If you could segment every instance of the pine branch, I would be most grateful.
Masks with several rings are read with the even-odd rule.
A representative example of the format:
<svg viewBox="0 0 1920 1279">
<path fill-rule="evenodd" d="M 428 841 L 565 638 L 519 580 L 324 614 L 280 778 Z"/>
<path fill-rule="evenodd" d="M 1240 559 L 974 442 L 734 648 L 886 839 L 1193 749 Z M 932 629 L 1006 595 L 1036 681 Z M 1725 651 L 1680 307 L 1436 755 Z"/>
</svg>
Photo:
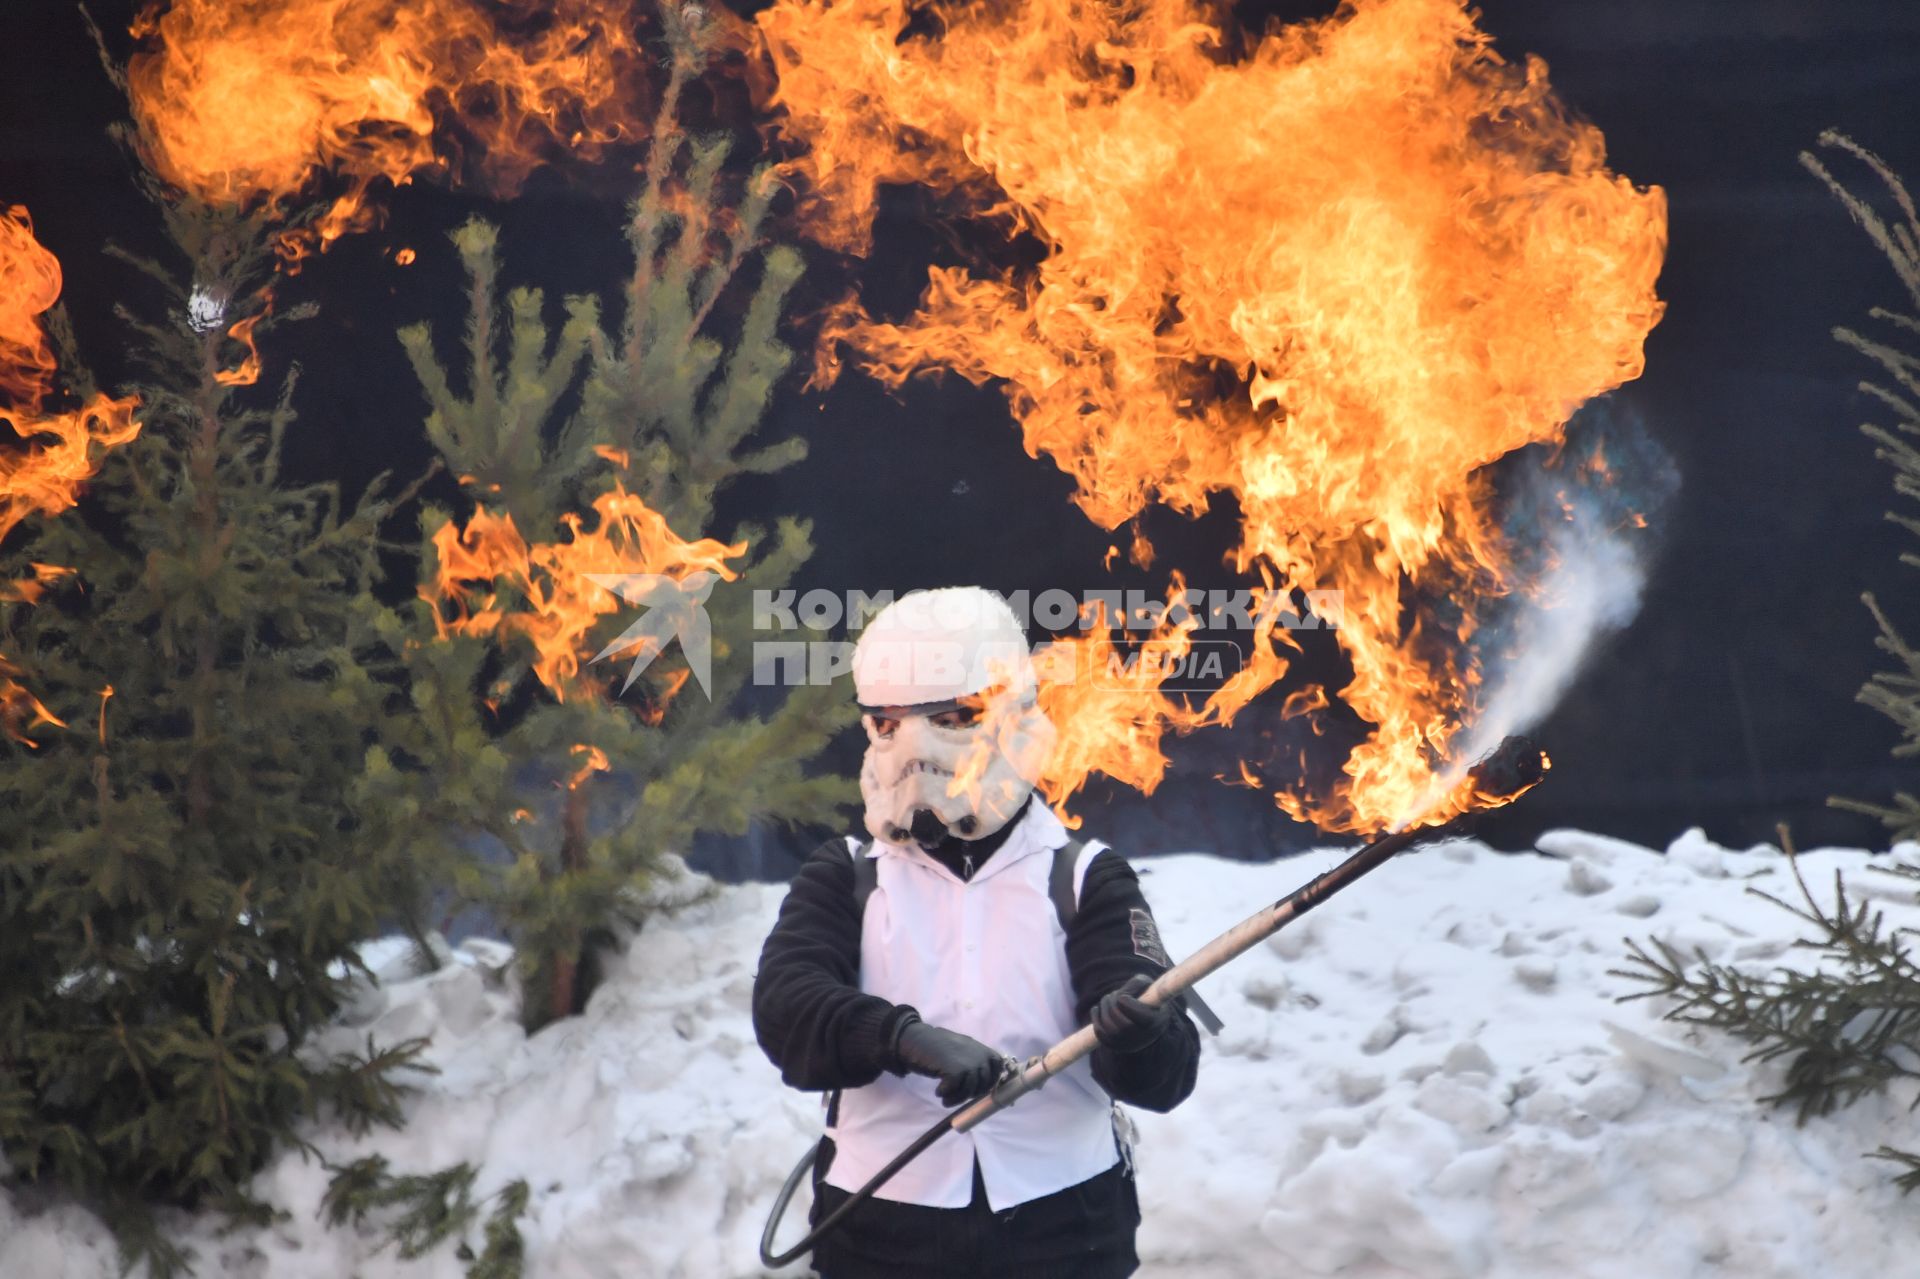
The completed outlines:
<svg viewBox="0 0 1920 1279">
<path fill-rule="evenodd" d="M 363 1135 L 376 1125 L 399 1129 L 404 1121 L 401 1107 L 411 1088 L 398 1077 L 401 1070 L 437 1075 L 439 1069 L 418 1059 L 431 1043 L 429 1038 L 417 1037 L 380 1047 L 369 1035 L 364 1053 L 337 1054 L 313 1080 L 314 1109 L 327 1106 L 352 1134 Z"/>
<path fill-rule="evenodd" d="M 467 1229 L 478 1213 L 470 1195 L 476 1171 L 464 1161 L 434 1174 L 400 1176 L 394 1180 L 386 1201 L 404 1209 L 389 1227 L 389 1236 L 398 1246 L 399 1257 L 409 1261 L 420 1257 L 445 1240 Z"/>
<path fill-rule="evenodd" d="M 368 1215 L 382 1205 L 381 1195 L 390 1181 L 387 1172 L 390 1164 L 385 1157 L 377 1154 L 359 1159 L 345 1165 L 325 1165 L 333 1174 L 321 1200 L 321 1215 L 328 1225 L 337 1228 L 350 1223 L 356 1227 L 362 1225 Z"/>
<path fill-rule="evenodd" d="M 102 1216 L 114 1236 L 124 1276 L 145 1261 L 147 1279 L 184 1279 L 193 1274 L 192 1255 L 165 1237 L 161 1231 L 152 1211 L 144 1204 L 131 1200 L 120 1200 L 104 1206 Z"/>
<path fill-rule="evenodd" d="M 1902 1079 L 1920 1079 L 1920 971 L 1902 930 L 1887 928 L 1883 912 L 1865 902 L 1853 903 L 1837 871 L 1832 908 L 1822 907 L 1802 878 L 1789 841 L 1788 854 L 1802 902 L 1793 904 L 1752 888 L 1748 891 L 1783 908 L 1816 931 L 1794 945 L 1816 956 L 1811 969 L 1780 967 L 1763 975 L 1711 962 L 1700 952 L 1689 958 L 1655 938 L 1650 949 L 1629 939 L 1626 967 L 1609 972 L 1645 987 L 1620 999 L 1659 998 L 1670 1002 L 1664 1019 L 1710 1027 L 1753 1045 L 1745 1061 L 1786 1061 L 1784 1086 L 1762 1100 L 1796 1107 L 1796 1123 L 1835 1111 Z"/>
<path fill-rule="evenodd" d="M 530 1187 L 524 1179 L 516 1179 L 498 1192 L 498 1202 L 490 1214 L 484 1230 L 484 1249 L 467 1270 L 465 1279 L 522 1279 L 525 1256 L 524 1241 L 517 1227 L 517 1219 L 525 1214 L 530 1200 Z"/>
<path fill-rule="evenodd" d="M 433 1173 L 394 1175 L 385 1156 L 371 1155 L 341 1166 L 326 1164 L 333 1174 L 321 1203 L 322 1216 L 330 1226 L 364 1226 L 370 1218 L 388 1217 L 381 1227 L 387 1241 L 398 1245 L 399 1257 L 412 1261 L 468 1228 L 478 1213 L 471 1193 L 477 1171 L 464 1161 Z"/>
<path fill-rule="evenodd" d="M 1882 1145 L 1867 1157 L 1890 1161 L 1900 1165 L 1906 1170 L 1893 1179 L 1904 1195 L 1920 1188 L 1920 1155 Z"/>
</svg>

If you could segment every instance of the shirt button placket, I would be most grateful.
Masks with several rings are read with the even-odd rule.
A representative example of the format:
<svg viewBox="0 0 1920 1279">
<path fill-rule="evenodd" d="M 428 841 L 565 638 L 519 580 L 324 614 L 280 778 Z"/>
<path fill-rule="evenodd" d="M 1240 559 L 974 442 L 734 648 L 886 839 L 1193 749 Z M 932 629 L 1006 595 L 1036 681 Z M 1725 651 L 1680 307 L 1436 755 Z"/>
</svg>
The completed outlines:
<svg viewBox="0 0 1920 1279">
<path fill-rule="evenodd" d="M 962 925 L 965 953 L 970 956 L 978 953 L 980 903 L 983 895 L 970 884 L 962 889 Z M 962 965 L 963 976 L 962 987 L 964 994 L 963 1007 L 969 1011 L 975 1010 L 981 984 L 981 974 L 977 963 L 967 962 Z"/>
</svg>

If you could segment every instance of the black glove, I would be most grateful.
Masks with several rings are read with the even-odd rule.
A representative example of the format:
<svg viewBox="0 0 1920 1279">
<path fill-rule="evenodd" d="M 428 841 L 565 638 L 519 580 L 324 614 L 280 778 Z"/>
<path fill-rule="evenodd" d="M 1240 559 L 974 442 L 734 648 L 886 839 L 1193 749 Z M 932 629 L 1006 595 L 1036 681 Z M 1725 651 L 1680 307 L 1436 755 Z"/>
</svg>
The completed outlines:
<svg viewBox="0 0 1920 1279">
<path fill-rule="evenodd" d="M 936 1094 L 942 1104 L 952 1106 L 985 1094 L 998 1081 L 1003 1065 L 1003 1058 L 987 1046 L 966 1035 L 922 1022 L 915 1017 L 905 1023 L 898 1033 L 894 1051 L 899 1062 L 906 1070 L 940 1079 Z"/>
<path fill-rule="evenodd" d="M 1120 1053 L 1134 1053 L 1149 1047 L 1165 1032 L 1174 1014 L 1172 1006 L 1149 1006 L 1137 997 L 1152 984 L 1153 978 L 1137 974 L 1124 985 L 1101 998 L 1092 1010 L 1091 1023 L 1101 1046 Z"/>
</svg>

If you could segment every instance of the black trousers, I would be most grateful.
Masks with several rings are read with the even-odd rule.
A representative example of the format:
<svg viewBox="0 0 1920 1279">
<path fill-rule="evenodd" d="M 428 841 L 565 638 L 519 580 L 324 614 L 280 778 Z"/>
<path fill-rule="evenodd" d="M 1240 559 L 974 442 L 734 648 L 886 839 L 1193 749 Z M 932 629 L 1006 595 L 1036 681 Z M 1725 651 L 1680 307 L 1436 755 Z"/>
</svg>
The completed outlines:
<svg viewBox="0 0 1920 1279">
<path fill-rule="evenodd" d="M 1135 1185 L 1122 1163 L 1079 1184 L 997 1213 L 989 1206 L 977 1161 L 974 1168 L 972 1201 L 966 1208 L 946 1209 L 872 1199 L 859 1206 L 842 1225 L 815 1247 L 812 1264 L 821 1279 L 1122 1279 L 1139 1267 L 1133 1241 L 1140 1217 Z M 816 1168 L 812 1217 L 816 1223 L 851 1195 L 820 1180 L 831 1161 L 832 1142 L 825 1141 Z"/>
</svg>

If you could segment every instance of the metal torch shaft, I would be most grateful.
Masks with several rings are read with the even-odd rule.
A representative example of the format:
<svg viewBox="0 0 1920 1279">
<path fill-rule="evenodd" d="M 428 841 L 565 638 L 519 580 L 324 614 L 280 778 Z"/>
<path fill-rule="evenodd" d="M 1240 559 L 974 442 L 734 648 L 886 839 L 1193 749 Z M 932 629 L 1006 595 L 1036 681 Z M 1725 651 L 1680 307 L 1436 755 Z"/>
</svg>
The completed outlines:
<svg viewBox="0 0 1920 1279">
<path fill-rule="evenodd" d="M 1148 1005 L 1162 1005 L 1388 860 L 1418 840 L 1443 837 L 1451 823 L 1436 827 L 1396 832 L 1375 840 L 1284 898 L 1222 933 L 1190 957 L 1159 976 L 1139 997 Z M 1013 1103 L 1094 1050 L 1098 1042 L 1092 1025 L 1084 1026 L 1025 1064 L 986 1096 L 950 1116 L 949 1131 L 965 1132 Z"/>
</svg>

